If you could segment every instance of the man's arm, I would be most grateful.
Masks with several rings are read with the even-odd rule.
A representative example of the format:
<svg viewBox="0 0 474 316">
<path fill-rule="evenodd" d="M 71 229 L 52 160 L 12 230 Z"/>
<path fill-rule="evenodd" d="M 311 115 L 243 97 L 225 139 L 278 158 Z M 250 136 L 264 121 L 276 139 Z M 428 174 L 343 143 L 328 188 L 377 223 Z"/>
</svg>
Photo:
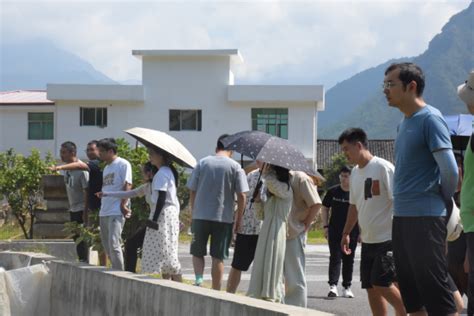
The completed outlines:
<svg viewBox="0 0 474 316">
<path fill-rule="evenodd" d="M 189 190 L 190 196 L 190 200 L 189 200 L 191 208 L 191 215 L 194 209 L 194 204 L 196 195 L 196 191 L 192 190 Z"/>
<path fill-rule="evenodd" d="M 131 214 L 131 210 L 127 206 L 129 199 L 121 199 L 121 210 L 124 216 L 124 217 L 129 218 Z M 130 191 L 132 187 L 132 184 L 125 182 L 124 186 L 123 187 L 123 191 Z"/>
<path fill-rule="evenodd" d="M 83 190 L 84 200 L 84 205 L 83 218 L 84 226 L 87 226 L 88 224 L 88 188 L 86 188 Z"/>
<path fill-rule="evenodd" d="M 304 220 L 303 223 L 305 226 L 305 232 L 307 232 L 311 226 L 311 225 L 319 212 L 322 206 L 322 204 L 318 204 L 313 204 L 309 209 L 308 215 L 307 216 Z"/>
<path fill-rule="evenodd" d="M 438 166 L 440 171 L 441 183 L 441 192 L 443 197 L 445 201 L 449 201 L 455 193 L 458 181 L 458 169 L 454 155 L 451 149 L 441 149 L 433 153 L 433 156 Z"/>
<path fill-rule="evenodd" d="M 78 160 L 78 161 L 62 165 L 54 166 L 50 168 L 52 171 L 69 170 L 81 170 L 90 171 L 88 165 L 82 161 Z"/>
<path fill-rule="evenodd" d="M 343 233 L 341 243 L 341 247 L 343 252 L 347 255 L 351 254 L 351 250 L 349 246 L 350 240 L 350 233 L 354 227 L 357 222 L 358 216 L 358 212 L 356 206 L 352 204 L 350 204 L 346 221 L 343 231 Z"/>
<path fill-rule="evenodd" d="M 242 193 L 244 192 L 240 193 L 237 193 L 237 210 L 236 217 L 234 225 L 234 233 L 237 233 L 240 228 L 244 211 L 244 210 L 246 203 L 246 193 Z"/>
<path fill-rule="evenodd" d="M 323 205 L 321 209 L 321 214 L 324 231 L 325 238 L 328 239 L 328 231 L 329 213 L 329 208 Z"/>
</svg>

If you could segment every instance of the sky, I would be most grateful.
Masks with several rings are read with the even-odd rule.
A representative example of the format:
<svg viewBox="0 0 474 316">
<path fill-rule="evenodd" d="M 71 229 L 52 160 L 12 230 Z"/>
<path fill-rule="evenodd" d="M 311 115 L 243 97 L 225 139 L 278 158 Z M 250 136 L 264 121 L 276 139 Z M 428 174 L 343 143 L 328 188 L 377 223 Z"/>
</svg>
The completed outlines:
<svg viewBox="0 0 474 316">
<path fill-rule="evenodd" d="M 10 1 L 0 0 L 0 50 L 8 49 L 8 42 L 44 38 L 88 61 L 98 70 L 115 81 L 141 80 L 141 61 L 130 54 L 133 49 L 239 49 L 245 62 L 234 69 L 236 83 L 251 84 L 324 84 L 327 88 L 365 69 L 376 66 L 390 59 L 419 55 L 428 48 L 429 41 L 440 32 L 451 16 L 468 7 L 472 0 L 451 0 L 447 1 L 427 0 L 404 0 L 342 1 L 338 0 L 292 1 L 125 1 L 99 0 L 65 1 L 22 0 Z"/>
</svg>

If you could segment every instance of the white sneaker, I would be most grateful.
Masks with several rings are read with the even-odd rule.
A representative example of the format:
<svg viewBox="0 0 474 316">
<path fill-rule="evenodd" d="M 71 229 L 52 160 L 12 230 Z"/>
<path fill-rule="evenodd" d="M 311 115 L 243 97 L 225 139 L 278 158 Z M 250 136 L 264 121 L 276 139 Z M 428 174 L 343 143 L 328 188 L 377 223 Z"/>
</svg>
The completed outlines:
<svg viewBox="0 0 474 316">
<path fill-rule="evenodd" d="M 328 295 L 326 296 L 333 298 L 337 297 L 338 295 L 337 286 L 335 285 L 330 285 L 330 289 Z"/>
<path fill-rule="evenodd" d="M 353 292 L 352 292 L 350 287 L 346 287 L 348 288 L 343 288 L 342 295 L 343 297 L 350 298 L 354 298 L 354 296 Z"/>
</svg>

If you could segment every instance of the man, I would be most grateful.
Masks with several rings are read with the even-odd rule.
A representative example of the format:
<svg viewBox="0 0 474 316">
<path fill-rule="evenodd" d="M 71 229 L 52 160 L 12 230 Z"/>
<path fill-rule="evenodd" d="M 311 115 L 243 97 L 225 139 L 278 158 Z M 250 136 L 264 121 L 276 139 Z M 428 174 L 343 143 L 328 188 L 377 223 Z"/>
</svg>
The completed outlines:
<svg viewBox="0 0 474 316">
<path fill-rule="evenodd" d="M 71 221 L 82 224 L 86 221 L 85 200 L 87 200 L 88 176 L 88 172 L 81 170 L 66 170 L 64 173 L 64 178 L 69 204 L 70 217 Z M 78 162 L 77 153 L 77 146 L 72 142 L 68 141 L 61 144 L 60 154 L 62 161 L 66 163 L 66 164 Z M 88 245 L 83 241 L 76 245 L 76 249 L 79 261 L 88 263 Z M 79 236 L 74 236 L 75 241 Z"/>
<path fill-rule="evenodd" d="M 467 243 L 467 253 L 469 265 L 468 308 L 468 315 L 474 315 L 474 133 L 471 137 L 466 149 L 464 160 L 464 176 L 461 191 L 461 216 Z M 465 103 L 470 113 L 474 115 L 474 71 L 471 71 L 468 80 L 462 85 L 458 86 L 458 95 Z"/>
<path fill-rule="evenodd" d="M 187 185 L 190 190 L 190 200 L 192 212 L 192 239 L 190 252 L 193 256 L 193 265 L 196 278 L 195 285 L 200 286 L 203 281 L 204 257 L 207 253 L 207 244 L 209 236 L 211 236 L 210 252 L 212 259 L 212 289 L 220 290 L 224 270 L 223 259 L 228 258 L 228 250 L 232 236 L 234 209 L 234 197 L 237 193 L 237 215 L 234 230 L 239 231 L 246 199 L 246 194 L 249 190 L 245 173 L 238 163 L 231 159 L 232 151 L 225 150 L 221 140 L 228 135 L 222 135 L 217 142 L 216 154 L 201 159 L 192 173 Z"/>
<path fill-rule="evenodd" d="M 95 195 L 102 190 L 102 171 L 100 167 L 99 152 L 97 147 L 98 141 L 96 140 L 92 140 L 87 144 L 86 153 L 89 160 L 86 164 L 79 159 L 71 163 L 58 166 L 51 168 L 54 170 L 84 170 L 89 172 L 89 182 L 87 192 L 87 199 L 85 199 L 84 214 L 84 224 L 89 225 L 89 215 L 91 212 L 98 215 L 101 205 L 101 200 Z M 106 265 L 106 258 L 105 253 L 99 252 L 99 258 L 100 264 L 104 266 Z"/>
<path fill-rule="evenodd" d="M 111 261 L 113 269 L 124 270 L 124 263 L 121 242 L 121 234 L 125 221 L 130 215 L 128 204 L 128 199 L 121 199 L 107 196 L 103 196 L 99 216 L 101 241 L 107 255 Z M 100 159 L 107 164 L 103 172 L 103 181 L 102 192 L 113 191 L 127 191 L 131 189 L 132 181 L 132 169 L 130 163 L 126 160 L 117 156 L 117 144 L 113 138 L 106 138 L 99 141 L 97 145 L 99 152 Z"/>
<path fill-rule="evenodd" d="M 424 75 L 420 67 L 412 63 L 397 63 L 388 67 L 385 72 L 383 88 L 389 105 L 397 108 L 405 115 L 399 126 L 395 146 L 395 162 L 397 167 L 395 171 L 393 191 L 394 203 L 393 234 L 393 248 L 399 286 L 407 312 L 413 315 L 457 315 L 452 291 L 449 286 L 446 256 L 446 202 L 451 200 L 456 188 L 458 177 L 458 172 L 453 152 L 448 128 L 440 112 L 433 107 L 425 103 L 422 96 L 425 84 Z"/>
<path fill-rule="evenodd" d="M 356 165 L 352 171 L 350 182 L 349 207 L 347 219 L 343 230 L 341 244 L 343 253 L 347 255 L 352 253 L 350 246 L 352 229 L 353 230 L 358 221 L 361 231 L 362 248 L 360 269 L 362 288 L 367 290 L 368 298 L 371 309 L 373 315 L 387 315 L 387 300 L 394 308 L 397 316 L 406 314 L 399 291 L 394 284 L 395 270 L 392 252 L 392 183 L 394 168 L 390 162 L 372 155 L 367 147 L 368 143 L 366 134 L 361 128 L 349 128 L 341 134 L 338 141 L 342 150 L 349 162 Z"/>
<path fill-rule="evenodd" d="M 284 272 L 286 292 L 284 300 L 285 304 L 306 307 L 307 303 L 307 288 L 305 274 L 305 255 L 304 251 L 306 243 L 307 232 L 319 211 L 321 207 L 321 201 L 314 182 L 306 173 L 299 171 L 291 171 L 291 185 L 293 192 L 293 198 L 292 207 L 288 219 L 288 228 L 285 255 L 284 268 Z"/>
<path fill-rule="evenodd" d="M 339 279 L 341 268 L 341 259 L 342 261 L 343 290 L 342 297 L 354 298 L 351 288 L 354 259 L 359 233 L 358 223 L 355 225 L 350 234 L 350 243 L 349 247 L 352 252 L 348 255 L 343 253 L 340 246 L 344 226 L 346 222 L 349 206 L 349 201 L 350 179 L 351 171 L 347 166 L 343 166 L 340 170 L 339 175 L 340 184 L 329 188 L 323 200 L 322 213 L 322 219 L 325 237 L 328 241 L 330 252 L 330 259 L 328 272 L 329 278 L 328 282 L 330 287 L 328 297 L 338 297 L 337 284 Z"/>
</svg>

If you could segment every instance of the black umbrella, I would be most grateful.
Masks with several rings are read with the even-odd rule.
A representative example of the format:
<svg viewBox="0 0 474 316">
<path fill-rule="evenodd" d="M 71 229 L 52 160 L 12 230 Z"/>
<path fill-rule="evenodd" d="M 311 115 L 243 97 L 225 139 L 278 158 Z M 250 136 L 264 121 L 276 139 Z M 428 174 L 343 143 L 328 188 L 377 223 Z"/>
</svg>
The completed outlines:
<svg viewBox="0 0 474 316">
<path fill-rule="evenodd" d="M 282 167 L 290 170 L 301 171 L 319 178 L 324 179 L 319 172 L 315 171 L 308 163 L 302 152 L 287 140 L 259 131 L 244 131 L 229 136 L 221 140 L 226 149 L 235 151 L 245 155 L 255 160 L 259 160 L 263 162 Z"/>
</svg>

